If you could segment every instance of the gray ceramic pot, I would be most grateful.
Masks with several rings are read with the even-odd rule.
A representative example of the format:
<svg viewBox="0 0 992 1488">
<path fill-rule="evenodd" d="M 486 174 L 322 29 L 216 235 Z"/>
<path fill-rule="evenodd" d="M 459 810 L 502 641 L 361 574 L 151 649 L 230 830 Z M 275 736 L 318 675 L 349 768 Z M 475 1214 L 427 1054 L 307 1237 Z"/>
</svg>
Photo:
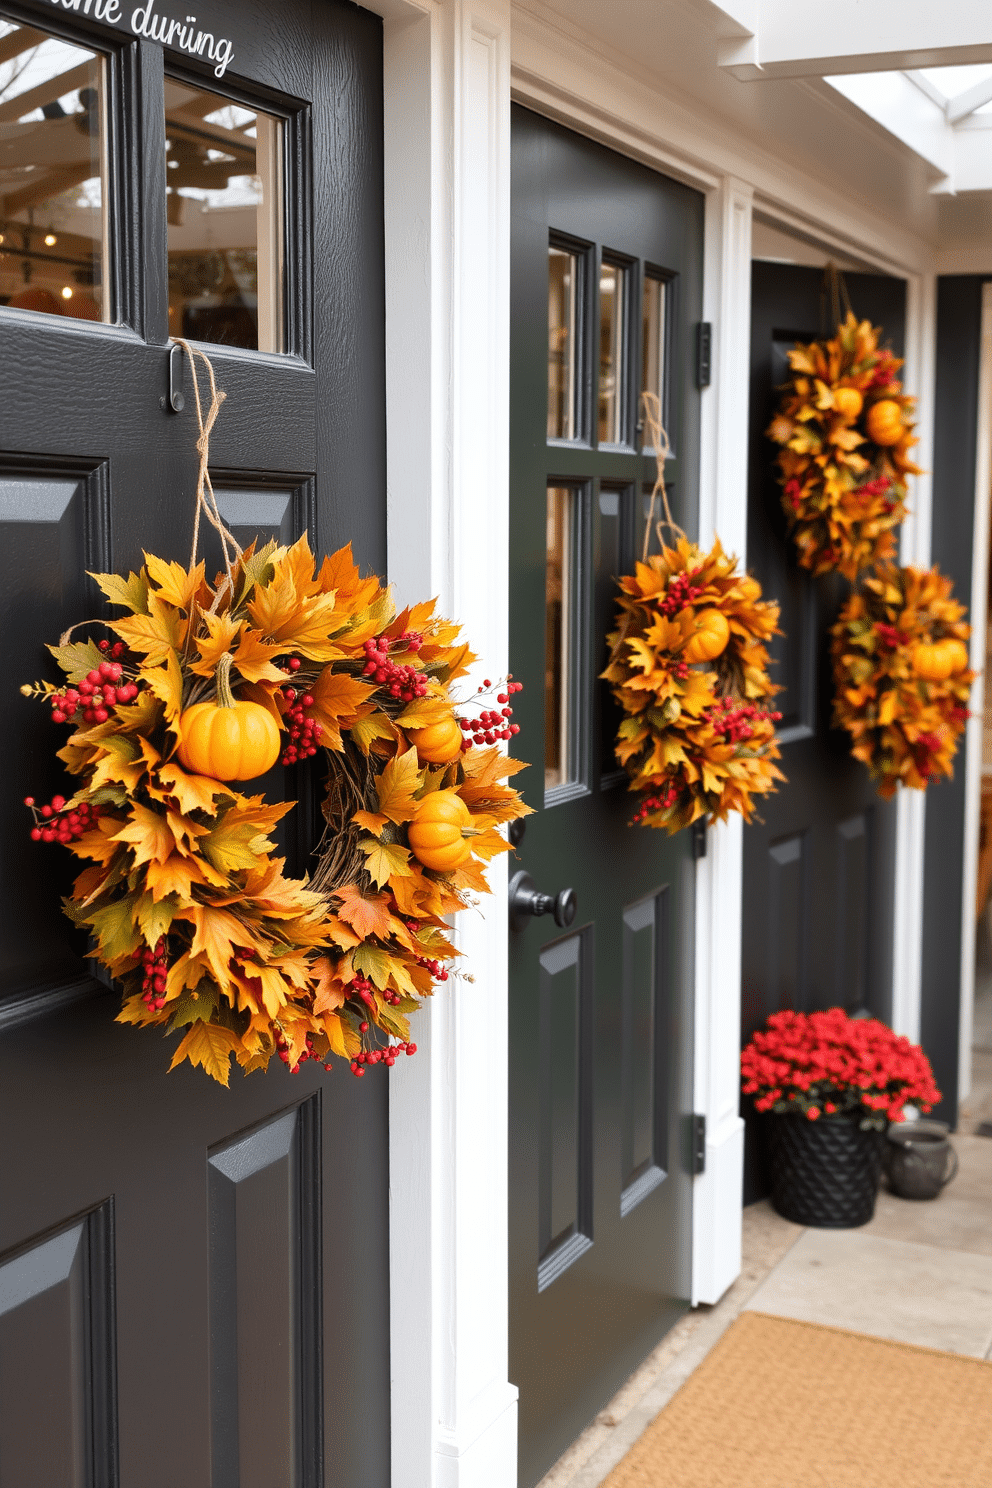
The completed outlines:
<svg viewBox="0 0 992 1488">
<path fill-rule="evenodd" d="M 922 1119 L 916 1121 L 893 1124 L 889 1127 L 885 1147 L 885 1171 L 891 1188 L 898 1196 L 915 1200 L 933 1200 L 958 1172 L 958 1158 L 948 1139 L 949 1126 L 939 1121 Z"/>
</svg>

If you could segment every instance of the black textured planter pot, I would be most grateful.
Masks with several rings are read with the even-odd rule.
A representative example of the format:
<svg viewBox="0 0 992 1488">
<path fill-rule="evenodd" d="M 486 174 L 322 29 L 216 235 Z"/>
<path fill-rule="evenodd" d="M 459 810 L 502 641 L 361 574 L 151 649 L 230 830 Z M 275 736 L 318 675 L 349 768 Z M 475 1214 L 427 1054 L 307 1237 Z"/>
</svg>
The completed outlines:
<svg viewBox="0 0 992 1488">
<path fill-rule="evenodd" d="M 844 1117 L 821 1117 L 813 1122 L 803 1116 L 767 1114 L 763 1123 L 768 1153 L 773 1206 L 783 1217 L 802 1225 L 823 1228 L 853 1228 L 866 1224 L 873 1217 L 882 1169 L 884 1134 L 873 1130 L 862 1131 L 855 1120 Z"/>
</svg>

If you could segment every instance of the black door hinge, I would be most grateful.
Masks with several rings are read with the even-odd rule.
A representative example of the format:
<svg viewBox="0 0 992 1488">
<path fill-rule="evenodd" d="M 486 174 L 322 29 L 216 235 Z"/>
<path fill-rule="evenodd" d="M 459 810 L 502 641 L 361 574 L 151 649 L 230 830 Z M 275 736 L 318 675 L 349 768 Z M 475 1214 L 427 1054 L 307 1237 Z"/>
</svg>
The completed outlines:
<svg viewBox="0 0 992 1488">
<path fill-rule="evenodd" d="M 691 825 L 692 857 L 697 861 L 705 857 L 707 852 L 707 831 L 705 818 L 700 818 Z"/>
<path fill-rule="evenodd" d="M 694 1176 L 700 1175 L 705 1172 L 706 1156 L 706 1115 L 695 1113 L 692 1118 L 692 1138 L 691 1171 Z"/>
<path fill-rule="evenodd" d="M 711 382 L 712 362 L 712 324 L 708 322 L 699 322 L 696 329 L 696 383 L 699 390 L 709 386 Z"/>
</svg>

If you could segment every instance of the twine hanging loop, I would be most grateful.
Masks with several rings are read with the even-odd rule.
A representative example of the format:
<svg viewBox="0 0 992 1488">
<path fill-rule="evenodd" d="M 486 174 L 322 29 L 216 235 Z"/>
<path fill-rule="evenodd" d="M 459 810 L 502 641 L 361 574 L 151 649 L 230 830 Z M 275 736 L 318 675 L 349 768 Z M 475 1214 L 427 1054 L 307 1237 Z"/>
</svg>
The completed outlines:
<svg viewBox="0 0 992 1488">
<path fill-rule="evenodd" d="M 196 499 L 190 567 L 191 573 L 196 563 L 199 544 L 201 512 L 219 534 L 225 570 L 228 586 L 233 590 L 232 553 L 235 560 L 241 556 L 242 548 L 222 520 L 208 469 L 210 436 L 227 393 L 217 388 L 214 370 L 208 356 L 183 338 L 175 337 L 173 341 L 184 349 L 190 364 L 199 434 L 196 444 L 199 457 L 196 491 Z M 196 362 L 197 357 L 202 362 L 208 377 L 210 392 L 210 403 L 204 416 Z M 215 599 L 216 604 L 223 591 L 219 591 Z"/>
<path fill-rule="evenodd" d="M 656 475 L 646 519 L 641 562 L 647 563 L 656 504 L 660 498 L 664 516 L 658 520 L 656 527 L 659 543 L 664 547 L 663 528 L 667 527 L 671 533 L 679 537 L 686 536 L 683 530 L 674 522 L 669 504 L 665 480 L 665 466 L 671 452 L 669 438 L 662 424 L 660 399 L 656 393 L 644 390 L 641 394 L 641 402 L 647 439 L 654 451 L 656 462 Z"/>
</svg>

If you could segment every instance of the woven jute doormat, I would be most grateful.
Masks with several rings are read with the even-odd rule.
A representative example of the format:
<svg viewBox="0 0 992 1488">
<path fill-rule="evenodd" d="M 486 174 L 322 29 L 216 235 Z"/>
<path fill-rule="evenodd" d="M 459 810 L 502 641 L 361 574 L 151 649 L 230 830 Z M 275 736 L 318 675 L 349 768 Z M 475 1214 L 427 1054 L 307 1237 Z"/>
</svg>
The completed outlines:
<svg viewBox="0 0 992 1488">
<path fill-rule="evenodd" d="M 603 1488 L 989 1488 L 992 1483 L 992 1363 L 748 1311 L 740 1316 L 605 1481 Z"/>
</svg>

